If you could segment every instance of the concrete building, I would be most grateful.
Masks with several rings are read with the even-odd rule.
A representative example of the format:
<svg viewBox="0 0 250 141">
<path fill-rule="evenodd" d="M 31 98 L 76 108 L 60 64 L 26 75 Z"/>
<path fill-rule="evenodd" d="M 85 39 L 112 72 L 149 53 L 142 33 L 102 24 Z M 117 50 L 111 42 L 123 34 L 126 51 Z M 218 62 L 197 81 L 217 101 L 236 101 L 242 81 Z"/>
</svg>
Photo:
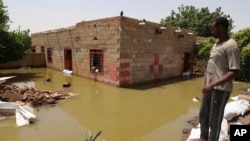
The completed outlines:
<svg viewBox="0 0 250 141">
<path fill-rule="evenodd" d="M 126 86 L 141 83 L 171 78 L 181 76 L 184 71 L 192 70 L 194 56 L 193 51 L 196 40 L 196 33 L 183 29 L 179 29 L 175 27 L 161 27 L 161 24 L 131 18 L 122 16 L 114 17 L 88 21 L 82 21 L 71 27 L 52 30 L 44 32 L 35 33 L 31 35 L 32 41 L 32 45 L 38 53 L 44 52 L 46 56 L 46 63 L 47 67 L 53 68 L 61 71 L 67 69 L 72 70 L 74 74 L 119 86 Z"/>
</svg>

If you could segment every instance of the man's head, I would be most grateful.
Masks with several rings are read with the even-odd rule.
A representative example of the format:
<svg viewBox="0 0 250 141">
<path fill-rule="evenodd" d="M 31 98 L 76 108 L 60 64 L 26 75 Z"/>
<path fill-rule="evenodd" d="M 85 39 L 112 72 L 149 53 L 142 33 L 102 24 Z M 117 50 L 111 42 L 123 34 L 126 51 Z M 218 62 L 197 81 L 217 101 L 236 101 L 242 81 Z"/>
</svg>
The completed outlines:
<svg viewBox="0 0 250 141">
<path fill-rule="evenodd" d="M 227 18 L 223 17 L 219 17 L 215 19 L 212 23 L 211 32 L 215 38 L 220 38 L 222 36 L 228 35 L 229 21 L 228 22 Z"/>
</svg>

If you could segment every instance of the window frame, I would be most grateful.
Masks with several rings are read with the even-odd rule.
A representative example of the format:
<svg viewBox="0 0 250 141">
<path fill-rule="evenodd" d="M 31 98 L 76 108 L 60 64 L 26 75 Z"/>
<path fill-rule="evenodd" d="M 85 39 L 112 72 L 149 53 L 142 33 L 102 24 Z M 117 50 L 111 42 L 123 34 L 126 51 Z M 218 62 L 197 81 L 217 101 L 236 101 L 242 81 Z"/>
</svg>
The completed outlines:
<svg viewBox="0 0 250 141">
<path fill-rule="evenodd" d="M 104 53 L 103 49 L 91 49 L 89 50 L 90 56 L 90 72 L 94 73 L 103 74 L 104 72 Z"/>
</svg>

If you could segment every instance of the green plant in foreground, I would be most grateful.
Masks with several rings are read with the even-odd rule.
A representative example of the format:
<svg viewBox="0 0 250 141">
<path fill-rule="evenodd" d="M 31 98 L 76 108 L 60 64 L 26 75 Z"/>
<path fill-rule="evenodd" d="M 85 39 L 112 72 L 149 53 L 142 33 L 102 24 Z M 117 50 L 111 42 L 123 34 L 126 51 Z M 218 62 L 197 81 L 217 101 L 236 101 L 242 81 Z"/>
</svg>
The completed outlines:
<svg viewBox="0 0 250 141">
<path fill-rule="evenodd" d="M 97 138 L 102 132 L 102 130 L 100 130 L 95 136 L 90 133 L 92 132 L 88 131 L 86 135 L 86 140 L 84 141 L 95 141 Z"/>
</svg>

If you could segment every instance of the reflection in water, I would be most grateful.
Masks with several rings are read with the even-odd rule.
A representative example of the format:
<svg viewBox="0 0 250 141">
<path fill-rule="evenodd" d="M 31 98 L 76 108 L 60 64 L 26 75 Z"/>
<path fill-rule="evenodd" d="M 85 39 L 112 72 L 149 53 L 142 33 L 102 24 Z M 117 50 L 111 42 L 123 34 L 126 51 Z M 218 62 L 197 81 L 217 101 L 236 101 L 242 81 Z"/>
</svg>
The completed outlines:
<svg viewBox="0 0 250 141">
<path fill-rule="evenodd" d="M 38 117 L 38 122 L 32 125 L 20 128 L 16 128 L 9 120 L 5 121 L 0 121 L 4 126 L 0 126 L 0 130 L 1 140 L 8 141 L 70 141 L 79 141 L 85 139 L 85 134 L 89 129 L 92 133 L 96 133 L 100 130 L 104 130 L 98 140 L 104 139 L 107 141 L 142 141 L 163 140 L 180 141 L 183 128 L 189 127 L 186 121 L 198 114 L 199 102 L 195 103 L 191 100 L 194 96 L 200 96 L 202 84 L 202 78 L 157 85 L 145 85 L 140 87 L 128 88 L 119 88 L 117 87 L 76 76 L 65 76 L 62 72 L 46 68 L 39 69 L 17 70 L 0 70 L 0 76 L 7 75 L 13 75 L 18 76 L 10 81 L 14 82 L 33 82 L 37 89 L 43 90 L 62 91 L 74 93 L 79 95 L 66 100 L 60 101 L 57 107 L 41 108 Z M 236 83 L 233 94 L 237 94 L 240 87 L 247 87 L 249 84 L 241 83 Z M 62 84 L 66 82 L 70 82 L 72 86 L 68 88 L 64 88 Z M 50 78 L 51 82 L 45 81 Z"/>
</svg>

